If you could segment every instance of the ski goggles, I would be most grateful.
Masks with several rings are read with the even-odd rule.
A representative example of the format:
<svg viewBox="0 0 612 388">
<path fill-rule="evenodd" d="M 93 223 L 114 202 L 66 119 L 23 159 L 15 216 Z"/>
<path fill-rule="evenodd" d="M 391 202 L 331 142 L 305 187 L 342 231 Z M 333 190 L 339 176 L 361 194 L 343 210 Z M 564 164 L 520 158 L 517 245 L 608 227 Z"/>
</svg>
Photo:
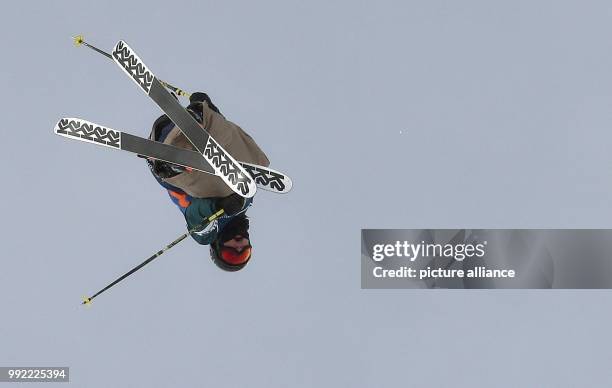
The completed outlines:
<svg viewBox="0 0 612 388">
<path fill-rule="evenodd" d="M 246 247 L 240 251 L 239 251 L 234 248 L 222 246 L 219 253 L 220 258 L 225 262 L 231 265 L 235 266 L 244 264 L 250 259 L 252 251 L 252 247 L 250 246 Z"/>
</svg>

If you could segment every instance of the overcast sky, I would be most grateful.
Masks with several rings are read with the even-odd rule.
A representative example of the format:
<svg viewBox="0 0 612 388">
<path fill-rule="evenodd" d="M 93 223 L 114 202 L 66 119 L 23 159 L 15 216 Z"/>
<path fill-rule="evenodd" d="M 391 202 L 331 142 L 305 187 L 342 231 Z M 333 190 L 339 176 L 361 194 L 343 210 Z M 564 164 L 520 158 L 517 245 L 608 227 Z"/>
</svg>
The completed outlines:
<svg viewBox="0 0 612 388">
<path fill-rule="evenodd" d="M 134 2 L 12 2 L 2 5 L 2 153 L 0 305 L 0 366 L 70 366 L 72 385 L 79 387 L 168 387 L 173 386 L 254 387 L 373 387 L 377 386 L 512 387 L 600 386 L 609 379 L 610 293 L 606 291 L 526 291 L 360 290 L 360 228 L 611 228 L 612 104 L 612 3 L 605 1 L 321 1 L 191 1 L 146 1 Z M 283 196 L 260 191 L 250 213 L 254 257 L 244 272 L 223 273 L 210 262 L 207 248 L 187 240 L 94 302 L 89 310 L 79 306 L 81 295 L 91 294 L 184 232 L 184 220 L 142 161 L 132 155 L 55 136 L 51 130 L 59 117 L 74 116 L 145 137 L 160 111 L 111 61 L 85 48 L 74 48 L 69 37 L 81 33 L 93 44 L 109 51 L 119 38 L 128 42 L 158 77 L 185 89 L 207 91 L 225 115 L 250 133 L 270 158 L 272 167 L 292 176 L 295 190 Z"/>
</svg>

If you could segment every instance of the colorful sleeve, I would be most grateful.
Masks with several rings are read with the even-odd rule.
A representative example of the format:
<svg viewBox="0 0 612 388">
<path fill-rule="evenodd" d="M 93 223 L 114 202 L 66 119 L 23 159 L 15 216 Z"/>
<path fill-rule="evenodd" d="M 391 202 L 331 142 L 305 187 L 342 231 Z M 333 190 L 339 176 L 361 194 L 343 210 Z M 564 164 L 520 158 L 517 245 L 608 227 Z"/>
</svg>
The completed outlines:
<svg viewBox="0 0 612 388">
<path fill-rule="evenodd" d="M 212 215 L 215 211 L 215 203 L 214 199 L 210 198 L 192 198 L 191 204 L 189 205 L 184 213 L 188 226 L 188 228 L 192 228 L 201 224 L 207 218 Z"/>
<path fill-rule="evenodd" d="M 193 200 L 191 196 L 179 189 L 180 190 L 167 189 L 169 195 L 174 204 L 180 209 L 184 215 L 186 211 L 190 205 Z"/>
<path fill-rule="evenodd" d="M 166 189 L 173 203 L 180 209 L 183 214 L 185 214 L 186 210 L 189 206 L 194 198 L 179 188 L 169 184 L 165 182 L 158 177 L 154 175 L 159 184 Z"/>
</svg>

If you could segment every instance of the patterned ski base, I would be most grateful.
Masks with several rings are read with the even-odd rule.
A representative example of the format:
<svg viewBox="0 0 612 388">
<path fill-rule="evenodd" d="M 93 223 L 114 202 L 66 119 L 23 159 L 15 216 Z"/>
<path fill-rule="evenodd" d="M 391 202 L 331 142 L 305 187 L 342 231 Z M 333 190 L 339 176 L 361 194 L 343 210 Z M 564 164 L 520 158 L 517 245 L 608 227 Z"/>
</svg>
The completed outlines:
<svg viewBox="0 0 612 388">
<path fill-rule="evenodd" d="M 153 74 L 133 51 L 129 47 L 125 42 L 119 41 L 116 45 L 112 53 L 112 57 L 116 60 L 114 61 L 119 64 L 126 74 L 132 78 L 136 84 L 144 90 L 147 95 L 150 91 L 153 80 L 155 78 Z"/>
<path fill-rule="evenodd" d="M 238 162 L 214 140 L 161 84 L 130 47 L 124 41 L 118 41 L 112 53 L 113 59 L 130 78 L 160 107 L 185 135 L 199 152 L 200 150 L 204 157 L 213 167 L 216 175 L 220 177 L 233 191 L 247 198 L 254 197 L 257 187 L 254 181 Z"/>
<path fill-rule="evenodd" d="M 73 118 L 63 118 L 59 120 L 54 129 L 55 133 L 62 136 L 75 138 L 82 141 L 93 143 L 114 148 L 121 148 L 121 132 L 106 128 L 84 120 Z"/>
<path fill-rule="evenodd" d="M 239 162 L 243 167 L 251 176 L 255 180 L 257 187 L 269 191 L 281 194 L 289 192 L 292 188 L 292 180 L 286 175 L 278 171 L 265 167 L 247 163 L 245 162 Z"/>
<path fill-rule="evenodd" d="M 63 118 L 58 121 L 53 131 L 60 136 L 122 150 L 149 158 L 160 160 L 197 170 L 206 173 L 214 175 L 214 171 L 212 167 L 200 153 L 166 144 L 161 143 L 112 129 L 78 118 Z M 239 162 L 255 182 L 259 189 L 281 194 L 289 192 L 293 186 L 290 178 L 281 172 L 265 167 L 243 162 Z"/>
<path fill-rule="evenodd" d="M 244 170 L 237 162 L 230 158 L 228 153 L 216 142 L 212 136 L 209 136 L 208 141 L 204 150 L 203 157 L 212 165 L 215 170 L 220 172 L 219 176 L 231 187 L 236 187 L 244 197 L 251 197 L 250 192 L 250 185 L 254 185 L 253 181 L 247 173 L 242 173 Z"/>
</svg>

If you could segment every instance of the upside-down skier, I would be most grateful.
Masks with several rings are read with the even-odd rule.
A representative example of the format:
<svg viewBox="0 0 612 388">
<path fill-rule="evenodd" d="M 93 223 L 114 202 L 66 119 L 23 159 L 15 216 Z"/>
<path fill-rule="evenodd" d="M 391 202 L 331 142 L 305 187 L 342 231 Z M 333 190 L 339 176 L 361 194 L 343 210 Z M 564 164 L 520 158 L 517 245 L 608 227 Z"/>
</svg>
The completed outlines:
<svg viewBox="0 0 612 388">
<path fill-rule="evenodd" d="M 224 209 L 225 214 L 200 231 L 191 234 L 195 241 L 201 244 L 210 246 L 210 257 L 219 268 L 228 271 L 236 271 L 245 267 L 251 256 L 252 246 L 249 234 L 249 220 L 246 215 L 247 208 L 252 204 L 253 198 L 245 198 L 233 192 L 219 177 L 159 160 L 147 159 L 150 168 L 158 182 L 167 190 L 172 200 L 184 214 L 188 230 L 203 224 L 204 220 L 220 209 Z M 227 120 L 213 103 L 206 93 L 198 92 L 190 95 L 190 103 L 187 109 L 200 125 L 226 150 L 238 160 L 267 167 L 270 163 L 267 157 L 251 137 L 237 125 Z M 164 114 L 155 121 L 149 139 L 182 148 L 193 150 L 193 145 L 175 124 Z"/>
<path fill-rule="evenodd" d="M 85 42 L 81 35 L 74 37 L 75 44 L 86 46 L 114 61 L 165 114 L 157 119 L 148 139 L 75 117 L 62 117 L 55 126 L 54 133 L 67 138 L 127 152 L 146 158 L 156 180 L 165 188 L 186 219 L 187 231 L 162 249 L 91 296 L 84 298 L 82 304 L 91 304 L 92 300 L 154 260 L 190 235 L 201 245 L 210 245 L 210 257 L 218 267 L 227 271 L 237 271 L 245 267 L 251 257 L 252 246 L 249 234 L 249 221 L 245 213 L 252 204 L 257 188 L 280 194 L 289 192 L 292 187 L 292 180 L 282 172 L 269 168 L 269 160 L 252 138 L 238 126 L 225 118 L 205 93 L 199 92 L 192 95 L 157 78 L 144 63 L 124 41 L 118 41 L 111 54 Z M 190 104 L 186 108 L 179 103 L 177 96 L 190 96 Z"/>
</svg>

